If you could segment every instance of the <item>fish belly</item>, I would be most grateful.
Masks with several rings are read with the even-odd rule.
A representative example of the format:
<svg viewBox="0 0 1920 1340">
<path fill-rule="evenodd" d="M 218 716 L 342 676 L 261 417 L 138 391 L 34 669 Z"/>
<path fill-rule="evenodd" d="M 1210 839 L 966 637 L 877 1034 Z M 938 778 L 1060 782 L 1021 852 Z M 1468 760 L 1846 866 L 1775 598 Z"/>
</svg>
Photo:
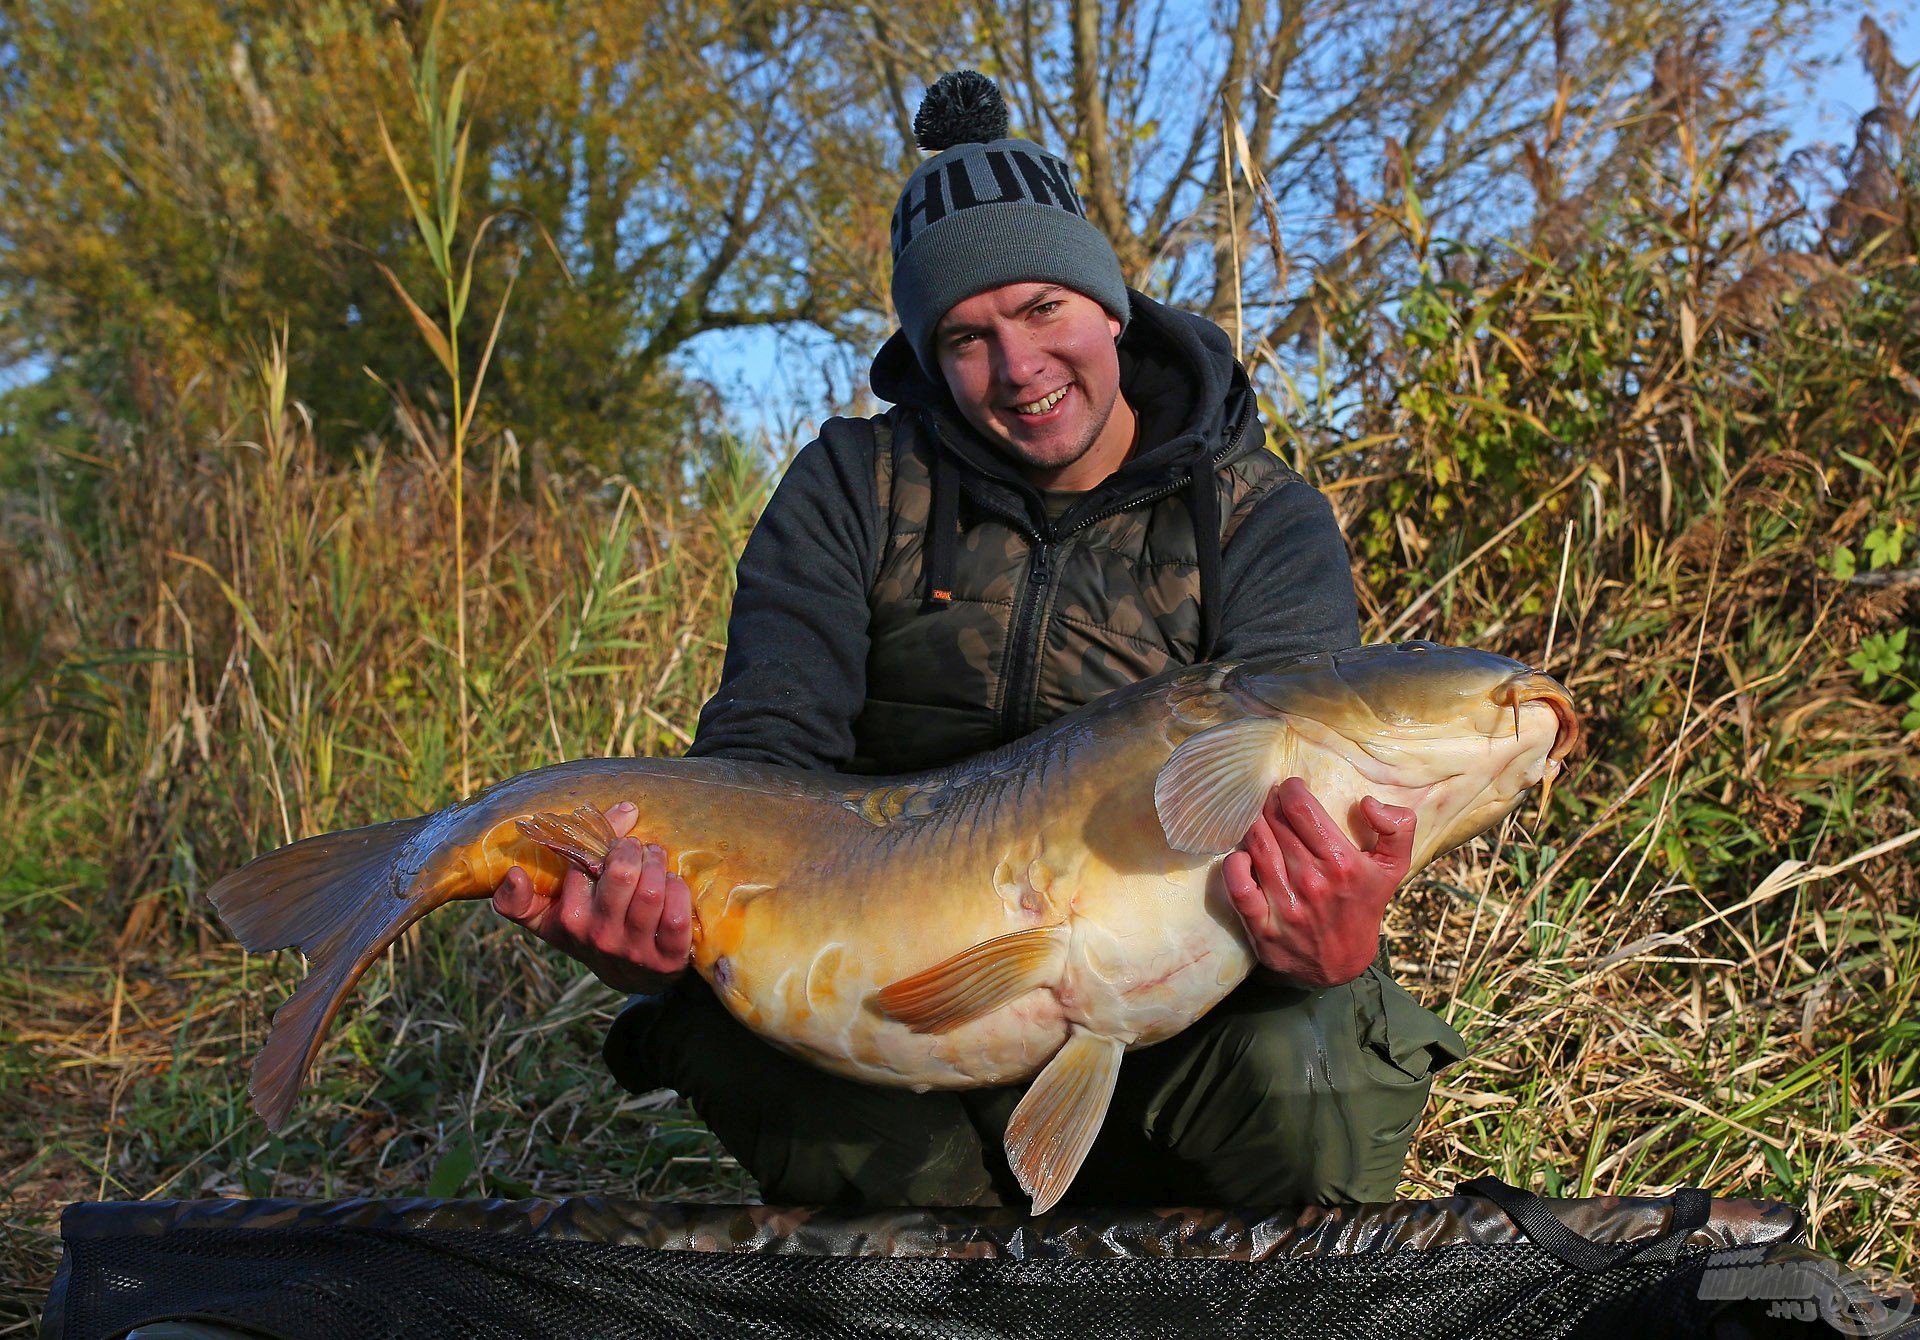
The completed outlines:
<svg viewBox="0 0 1920 1340">
<path fill-rule="evenodd" d="M 987 894 L 969 902 L 979 912 L 957 918 L 930 897 L 918 917 L 900 918 L 901 900 L 886 908 L 856 906 L 829 926 L 819 917 L 776 915 L 776 899 L 762 899 L 725 940 L 733 952 L 712 956 L 701 968 L 731 1012 L 772 1043 L 822 1068 L 864 1082 L 922 1090 L 988 1087 L 1031 1079 L 1062 1048 L 1075 1026 L 1139 1047 L 1170 1037 L 1201 1017 L 1244 979 L 1254 963 L 1219 876 L 1219 861 L 1168 853 L 1150 872 L 1099 871 L 1055 881 L 1039 910 Z M 1058 969 L 1032 988 L 980 1016 L 941 1031 L 917 1032 L 879 1008 L 878 990 L 954 953 L 1018 929 L 1053 926 L 1062 944 Z"/>
<path fill-rule="evenodd" d="M 1255 961 L 1226 891 L 1219 859 L 1208 859 L 1191 869 L 1121 880 L 1100 898 L 1091 900 L 1075 919 L 1068 971 L 1059 991 L 1073 1022 L 1093 1032 L 1141 1047 L 1171 1037 L 1203 1016 L 1246 978 Z"/>
</svg>

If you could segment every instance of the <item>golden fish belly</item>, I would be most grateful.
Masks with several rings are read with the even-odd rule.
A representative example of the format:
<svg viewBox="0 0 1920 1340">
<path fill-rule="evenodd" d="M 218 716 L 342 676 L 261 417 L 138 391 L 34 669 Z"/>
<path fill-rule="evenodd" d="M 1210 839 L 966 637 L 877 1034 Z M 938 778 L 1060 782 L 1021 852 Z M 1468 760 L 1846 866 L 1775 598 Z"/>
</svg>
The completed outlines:
<svg viewBox="0 0 1920 1340">
<path fill-rule="evenodd" d="M 1028 1079 L 1057 1052 L 1075 1026 L 1141 1046 L 1173 1035 L 1209 1010 L 1246 976 L 1254 963 L 1222 885 L 1219 859 L 1172 852 L 1149 822 L 1126 825 L 1149 839 L 1097 844 L 1094 850 L 1076 836 L 1084 825 L 1058 821 L 1046 832 L 1005 836 L 989 831 L 950 841 L 939 831 L 920 834 L 910 848 L 880 840 L 796 871 L 792 890 L 720 883 L 701 899 L 702 943 L 695 962 L 731 1012 L 770 1041 L 828 1070 L 868 1082 L 925 1089 L 982 1087 Z M 1055 949 L 1043 980 L 986 1013 L 940 1031 L 918 1032 L 879 1008 L 877 992 L 969 947 L 1037 928 L 1049 928 Z"/>
</svg>

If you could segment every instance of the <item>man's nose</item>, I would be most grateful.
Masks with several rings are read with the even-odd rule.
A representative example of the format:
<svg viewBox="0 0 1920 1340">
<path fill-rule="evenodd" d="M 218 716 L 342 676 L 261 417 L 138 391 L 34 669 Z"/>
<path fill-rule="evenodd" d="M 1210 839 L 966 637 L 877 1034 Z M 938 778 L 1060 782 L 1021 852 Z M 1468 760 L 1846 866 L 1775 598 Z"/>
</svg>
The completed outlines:
<svg viewBox="0 0 1920 1340">
<path fill-rule="evenodd" d="M 996 342 L 996 372 L 1000 381 L 1010 389 L 1025 388 L 1043 370 L 1047 357 L 1037 338 L 1024 330 L 1017 328 L 1003 334 Z"/>
</svg>

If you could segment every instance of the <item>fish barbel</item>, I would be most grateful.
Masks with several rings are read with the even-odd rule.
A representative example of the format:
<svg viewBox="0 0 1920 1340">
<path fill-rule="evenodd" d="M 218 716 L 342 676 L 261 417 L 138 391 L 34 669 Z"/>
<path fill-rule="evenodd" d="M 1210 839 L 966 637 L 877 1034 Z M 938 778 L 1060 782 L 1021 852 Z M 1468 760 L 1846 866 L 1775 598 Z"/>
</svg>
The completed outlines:
<svg viewBox="0 0 1920 1340">
<path fill-rule="evenodd" d="M 555 895 L 570 860 L 596 870 L 614 838 L 603 812 L 624 800 L 639 808 L 633 832 L 661 845 L 693 894 L 693 965 L 735 1017 L 771 1042 L 827 1070 L 862 1081 L 925 1090 L 995 1086 L 1035 1077 L 1006 1131 L 1008 1161 L 1039 1212 L 1062 1196 L 1100 1129 L 1124 1051 L 1168 1038 L 1204 1015 L 1246 977 L 1256 963 L 1219 871 L 1279 781 L 1298 775 L 1350 837 L 1363 795 L 1416 811 L 1413 871 L 1502 819 L 1534 785 L 1551 782 L 1580 735 L 1569 694 L 1548 676 L 1491 653 L 1412 642 L 1315 655 L 1193 665 L 1112 693 L 1015 744 L 941 770 L 881 780 L 714 759 L 585 759 L 523 773 L 433 814 L 309 838 L 261 857 L 214 884 L 209 899 L 247 949 L 301 948 L 310 974 L 277 1014 L 250 1081 L 256 1110 L 278 1130 L 346 992 L 407 927 L 450 900 L 487 898 L 517 863 L 542 897 Z"/>
</svg>

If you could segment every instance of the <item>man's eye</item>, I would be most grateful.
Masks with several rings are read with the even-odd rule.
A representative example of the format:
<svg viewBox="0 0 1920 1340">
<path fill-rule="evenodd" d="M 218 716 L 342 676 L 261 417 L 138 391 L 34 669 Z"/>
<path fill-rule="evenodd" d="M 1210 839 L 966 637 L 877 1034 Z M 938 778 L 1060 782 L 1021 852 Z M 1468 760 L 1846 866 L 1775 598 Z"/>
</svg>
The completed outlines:
<svg viewBox="0 0 1920 1340">
<path fill-rule="evenodd" d="M 1032 310 L 1039 314 L 1050 314 L 1052 310 L 1057 308 L 1063 304 L 1058 300 L 1052 300 L 1037 306 Z"/>
</svg>

